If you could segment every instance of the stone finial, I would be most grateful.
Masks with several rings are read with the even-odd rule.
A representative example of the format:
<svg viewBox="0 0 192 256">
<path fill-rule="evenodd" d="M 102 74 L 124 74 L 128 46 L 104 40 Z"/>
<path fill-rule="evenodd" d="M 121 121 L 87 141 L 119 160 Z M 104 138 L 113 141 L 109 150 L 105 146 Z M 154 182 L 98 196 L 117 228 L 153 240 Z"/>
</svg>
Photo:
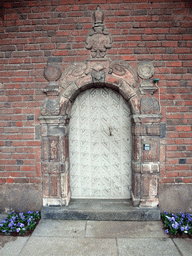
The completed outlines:
<svg viewBox="0 0 192 256">
<path fill-rule="evenodd" d="M 157 89 L 157 87 L 153 85 L 149 79 L 154 75 L 155 71 L 153 64 L 149 61 L 141 61 L 143 62 L 139 63 L 137 70 L 137 72 L 139 76 L 142 80 L 140 90 L 141 94 L 153 94 Z"/>
<path fill-rule="evenodd" d="M 86 40 L 86 48 L 89 50 L 91 50 L 91 57 L 94 58 L 104 58 L 106 54 L 107 49 L 110 49 L 112 44 L 112 39 L 110 34 L 106 29 L 104 23 L 104 14 L 100 7 L 98 6 L 96 10 L 93 14 L 93 20 L 94 24 L 92 27 L 92 31 L 87 35 Z"/>
<path fill-rule="evenodd" d="M 44 72 L 44 76 L 47 81 L 49 81 L 50 84 L 57 84 L 56 81 L 60 79 L 62 73 L 60 68 L 58 66 L 51 64 L 53 65 L 49 65 L 45 67 Z"/>
<path fill-rule="evenodd" d="M 45 67 L 44 74 L 45 79 L 49 82 L 49 83 L 43 91 L 45 94 L 46 92 L 47 97 L 43 103 L 40 109 L 40 112 L 42 116 L 55 116 L 59 115 L 60 110 L 59 101 L 58 94 L 59 96 L 59 87 L 57 82 L 60 78 L 62 73 L 60 68 L 58 66 L 54 65 L 49 65 Z"/>
<path fill-rule="evenodd" d="M 104 20 L 104 13 L 101 9 L 100 6 L 97 6 L 97 8 L 95 12 L 94 11 L 93 16 L 94 26 L 97 26 L 103 24 Z"/>
</svg>

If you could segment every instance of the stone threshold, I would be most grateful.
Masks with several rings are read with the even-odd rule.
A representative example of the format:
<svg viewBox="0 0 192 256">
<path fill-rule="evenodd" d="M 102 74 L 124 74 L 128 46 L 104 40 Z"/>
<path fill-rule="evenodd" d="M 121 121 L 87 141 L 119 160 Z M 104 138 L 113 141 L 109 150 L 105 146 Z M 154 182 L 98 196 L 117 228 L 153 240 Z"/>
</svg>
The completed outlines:
<svg viewBox="0 0 192 256">
<path fill-rule="evenodd" d="M 71 200 L 68 206 L 53 206 L 43 207 L 42 212 L 42 219 L 70 220 L 84 220 L 107 221 L 153 221 L 160 220 L 160 210 L 158 207 L 152 208 L 142 207 L 144 208 L 138 207 L 132 207 L 132 200 L 128 200 L 120 199 L 122 200 L 90 199 L 71 199 Z"/>
</svg>

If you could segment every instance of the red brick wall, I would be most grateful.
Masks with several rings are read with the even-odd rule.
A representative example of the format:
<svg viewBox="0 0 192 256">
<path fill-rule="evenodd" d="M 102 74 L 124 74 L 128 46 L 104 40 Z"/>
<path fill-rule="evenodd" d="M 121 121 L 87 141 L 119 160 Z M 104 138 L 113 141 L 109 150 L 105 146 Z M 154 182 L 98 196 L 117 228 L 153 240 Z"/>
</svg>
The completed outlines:
<svg viewBox="0 0 192 256">
<path fill-rule="evenodd" d="M 128 61 L 136 71 L 138 63 L 143 60 L 149 60 L 153 62 L 156 73 L 154 77 L 161 79 L 158 84 L 160 91 L 161 112 L 163 116 L 162 122 L 166 124 L 166 136 L 161 139 L 161 170 L 160 183 L 192 183 L 192 96 L 191 92 L 192 78 L 192 1 L 182 0 L 150 0 L 65 0 L 33 1 L 17 0 L 13 1 L 1 0 L 0 25 L 0 131 L 0 183 L 41 183 L 40 149 L 39 124 L 37 119 L 40 107 L 45 97 L 41 90 L 47 83 L 43 76 L 44 67 L 50 62 L 56 62 L 63 70 L 70 63 L 76 61 L 83 61 L 89 58 L 89 52 L 85 47 L 85 38 L 92 26 L 92 14 L 98 3 L 105 12 L 105 24 L 113 39 L 112 48 L 107 52 L 107 56 L 114 60 L 121 60 Z M 158 99 L 158 91 L 155 95 Z"/>
</svg>

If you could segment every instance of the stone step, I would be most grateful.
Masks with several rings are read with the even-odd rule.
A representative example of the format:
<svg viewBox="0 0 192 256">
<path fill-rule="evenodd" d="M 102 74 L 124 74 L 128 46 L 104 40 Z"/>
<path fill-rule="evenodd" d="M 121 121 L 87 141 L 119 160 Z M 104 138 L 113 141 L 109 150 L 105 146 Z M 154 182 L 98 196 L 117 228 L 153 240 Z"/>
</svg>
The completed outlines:
<svg viewBox="0 0 192 256">
<path fill-rule="evenodd" d="M 71 200 L 68 206 L 56 207 L 55 206 L 43 207 L 42 212 L 42 219 L 47 219 L 70 220 L 84 220 L 107 221 L 135 221 L 160 220 L 160 211 L 158 207 L 154 208 L 147 208 L 133 207 L 131 200 L 123 200 L 125 199 L 117 200 L 109 200 L 87 199 L 71 199 Z"/>
</svg>

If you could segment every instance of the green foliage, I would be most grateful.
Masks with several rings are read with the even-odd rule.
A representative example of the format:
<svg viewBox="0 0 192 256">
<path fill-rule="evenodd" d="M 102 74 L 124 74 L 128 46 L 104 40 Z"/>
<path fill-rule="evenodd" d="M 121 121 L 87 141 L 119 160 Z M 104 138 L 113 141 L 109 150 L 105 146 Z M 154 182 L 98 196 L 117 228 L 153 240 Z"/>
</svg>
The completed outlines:
<svg viewBox="0 0 192 256">
<path fill-rule="evenodd" d="M 24 214 L 21 212 L 22 213 L 17 213 L 14 211 L 12 211 L 5 219 L 1 221 L 0 226 L 0 233 L 4 233 L 6 235 L 11 235 L 11 233 L 16 232 L 20 235 L 24 234 L 27 230 L 32 230 L 35 228 L 36 222 L 35 220 L 37 220 L 41 218 L 41 214 L 39 211 L 33 212 L 35 211 L 29 211 Z"/>
<path fill-rule="evenodd" d="M 192 233 L 192 214 L 187 214 L 189 213 L 183 214 L 185 213 L 181 212 L 177 215 L 170 213 L 170 214 L 164 211 L 161 215 L 162 220 L 164 224 L 164 227 L 168 229 L 165 230 L 165 233 L 167 233 L 175 235 L 178 233 L 184 235 L 182 234 L 187 234 L 191 235 Z"/>
</svg>

